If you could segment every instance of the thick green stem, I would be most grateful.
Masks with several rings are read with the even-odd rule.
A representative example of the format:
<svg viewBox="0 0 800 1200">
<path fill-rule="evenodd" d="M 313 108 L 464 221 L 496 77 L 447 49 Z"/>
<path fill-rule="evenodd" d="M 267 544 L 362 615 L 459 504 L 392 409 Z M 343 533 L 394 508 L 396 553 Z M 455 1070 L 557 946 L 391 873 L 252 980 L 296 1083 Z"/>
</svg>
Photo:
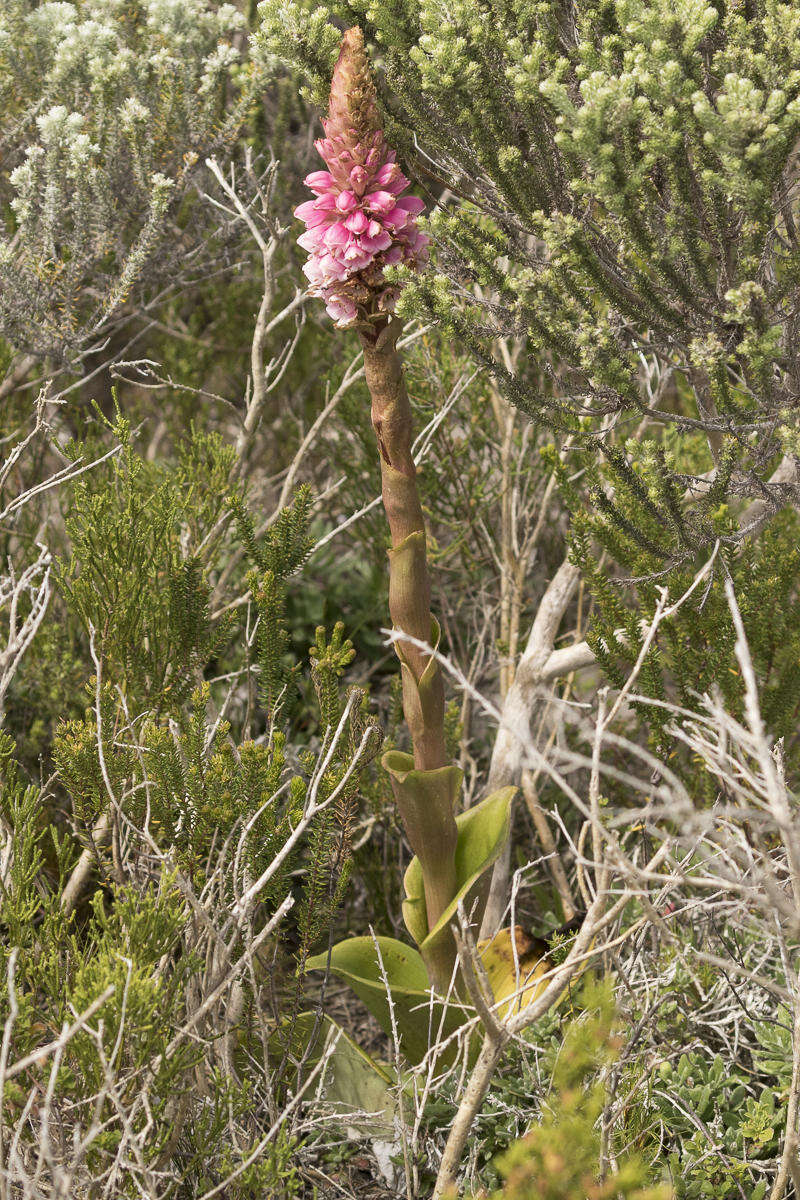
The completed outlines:
<svg viewBox="0 0 800 1200">
<path fill-rule="evenodd" d="M 376 335 L 362 333 L 366 379 L 372 399 L 372 421 L 380 454 L 383 501 L 391 534 L 389 606 L 393 627 L 428 645 L 438 640 L 438 627 L 430 612 L 431 589 L 427 563 L 425 529 L 412 452 L 413 420 L 401 360 L 395 345 L 399 326 L 394 321 L 383 326 Z M 402 671 L 404 711 L 412 739 L 414 766 L 417 771 L 437 771 L 448 765 L 444 733 L 444 686 L 439 666 L 429 653 L 406 641 L 396 643 Z M 456 891 L 455 854 L 457 830 L 451 806 L 428 805 L 396 786 L 396 798 L 411 846 L 423 865 L 429 928 L 433 927 Z"/>
<path fill-rule="evenodd" d="M 362 336 L 366 379 L 372 399 L 371 416 L 380 454 L 383 502 L 389 525 L 392 542 L 389 604 L 391 617 L 395 628 L 423 642 L 430 642 L 432 625 L 430 608 L 431 590 L 427 564 L 424 521 L 412 453 L 413 421 L 401 360 L 396 348 L 397 326 L 393 323 L 384 327 L 374 341 L 366 335 Z M 444 700 L 442 687 L 440 703 L 427 712 L 424 729 L 411 727 L 416 769 L 437 769 L 448 764 L 444 736 Z M 427 653 L 410 643 L 400 645 L 400 656 L 416 681 L 420 680 L 431 658 Z"/>
</svg>

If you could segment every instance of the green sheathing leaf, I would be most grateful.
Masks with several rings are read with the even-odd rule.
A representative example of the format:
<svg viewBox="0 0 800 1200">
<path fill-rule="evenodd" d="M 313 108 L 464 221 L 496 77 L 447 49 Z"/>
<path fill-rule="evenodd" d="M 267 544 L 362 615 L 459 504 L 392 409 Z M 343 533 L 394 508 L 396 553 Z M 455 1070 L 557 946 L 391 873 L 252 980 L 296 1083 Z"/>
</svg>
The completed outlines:
<svg viewBox="0 0 800 1200">
<path fill-rule="evenodd" d="M 428 924 L 425 884 L 430 892 L 432 885 L 444 886 L 445 877 L 449 877 L 448 889 L 444 894 L 444 902 L 448 901 L 459 885 L 455 859 L 458 844 L 453 848 L 446 822 L 452 822 L 452 816 L 463 776 L 461 770 L 455 765 L 424 771 L 414 769 L 412 756 L 398 751 L 390 751 L 382 757 L 382 764 L 390 776 L 395 797 L 412 849 L 420 848 L 414 859 L 419 876 L 418 892 L 414 892 L 412 920 L 403 911 L 407 926 L 419 945 L 427 934 Z"/>
<path fill-rule="evenodd" d="M 475 886 L 488 869 L 496 860 L 509 834 L 511 804 L 516 792 L 516 787 L 505 787 L 457 817 L 458 839 L 456 854 L 457 893 L 433 929 L 429 931 L 425 914 L 422 870 L 418 858 L 413 859 L 405 874 L 404 881 L 406 896 L 403 906 L 403 913 L 407 928 L 417 941 L 423 956 L 435 949 L 437 941 L 449 935 L 449 924 L 456 912 L 459 901 L 464 901 L 468 914 L 471 910 L 471 903 L 478 898 L 477 914 L 479 918 L 483 905 L 483 899 Z"/>
</svg>

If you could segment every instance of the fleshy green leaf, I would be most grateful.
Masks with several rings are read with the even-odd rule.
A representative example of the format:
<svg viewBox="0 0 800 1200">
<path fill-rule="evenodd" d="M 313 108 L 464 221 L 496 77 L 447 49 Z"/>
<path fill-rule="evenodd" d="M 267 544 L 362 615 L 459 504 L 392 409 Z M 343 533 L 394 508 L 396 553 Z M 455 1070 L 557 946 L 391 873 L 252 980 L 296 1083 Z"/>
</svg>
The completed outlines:
<svg viewBox="0 0 800 1200">
<path fill-rule="evenodd" d="M 333 1019 L 313 1012 L 303 1012 L 291 1023 L 291 1049 L 298 1058 L 302 1057 L 306 1075 L 314 1067 L 331 1044 L 333 1048 L 324 1067 L 323 1098 L 340 1113 L 347 1130 L 352 1136 L 364 1135 L 374 1138 L 391 1140 L 395 1135 L 395 1120 L 397 1108 L 397 1093 L 393 1073 L 364 1052 Z M 355 1112 L 368 1113 L 369 1117 L 354 1117 Z"/>
<path fill-rule="evenodd" d="M 392 1025 L 387 994 L 378 959 L 378 949 L 390 990 L 401 1049 L 408 1060 L 416 1064 L 424 1057 L 430 1045 L 454 1032 L 472 1013 L 456 1000 L 444 1005 L 440 1000 L 432 999 L 426 968 L 419 952 L 395 939 L 386 937 L 354 937 L 346 940 L 333 947 L 330 958 L 330 969 L 348 982 L 388 1036 L 392 1037 Z M 329 965 L 327 952 L 308 959 L 307 970 L 324 970 Z M 455 1046 L 442 1056 L 442 1062 L 450 1062 L 455 1055 Z"/>
<path fill-rule="evenodd" d="M 544 946 L 524 932 L 520 926 L 515 926 L 513 933 L 515 947 L 512 943 L 512 930 L 508 928 L 501 929 L 494 937 L 478 944 L 478 949 L 496 1002 L 507 1001 L 497 1011 L 499 1017 L 503 1020 L 529 1006 L 547 985 L 541 979 L 551 968 L 551 964 L 543 954 Z"/>
<path fill-rule="evenodd" d="M 425 871 L 436 871 L 438 863 L 443 861 L 438 852 L 445 852 L 439 832 L 449 818 L 450 822 L 463 777 L 460 769 L 455 764 L 432 770 L 415 770 L 413 756 L 397 751 L 390 751 L 383 755 L 382 764 L 390 775 L 396 800 L 412 844 L 426 845 Z M 428 936 L 427 911 L 423 882 L 423 864 L 416 854 L 411 863 L 419 877 L 418 891 L 410 896 L 406 877 L 406 894 L 403 911 L 406 926 L 418 945 Z M 453 846 L 451 841 L 449 847 L 450 870 L 452 866 Z"/>
</svg>

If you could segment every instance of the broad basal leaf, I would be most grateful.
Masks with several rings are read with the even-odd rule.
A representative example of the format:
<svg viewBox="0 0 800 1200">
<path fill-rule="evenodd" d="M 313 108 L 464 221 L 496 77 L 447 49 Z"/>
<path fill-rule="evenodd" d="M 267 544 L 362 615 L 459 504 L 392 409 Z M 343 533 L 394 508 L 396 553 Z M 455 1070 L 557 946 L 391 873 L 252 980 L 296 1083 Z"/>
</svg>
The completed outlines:
<svg viewBox="0 0 800 1200">
<path fill-rule="evenodd" d="M 424 962 L 417 951 L 395 939 L 386 937 L 356 937 L 345 940 L 333 948 L 330 957 L 330 970 L 347 981 L 387 1034 L 392 1037 L 392 1025 L 386 983 L 390 990 L 399 1040 L 403 1054 L 411 1063 L 419 1063 L 433 1043 L 455 1031 L 472 1013 L 456 1000 L 445 1006 L 439 999 L 433 999 Z M 325 970 L 329 964 L 327 952 L 308 959 L 307 970 Z M 454 1045 L 441 1061 L 451 1061 L 456 1052 Z M 382 977 L 381 962 L 386 981 Z"/>
<path fill-rule="evenodd" d="M 325 1100 L 340 1114 L 348 1135 L 390 1140 L 395 1137 L 398 1096 L 393 1073 L 367 1055 L 331 1017 L 305 1011 L 275 1034 L 273 1043 L 278 1044 L 282 1035 L 288 1039 L 293 1056 L 303 1060 L 304 1079 L 328 1050 L 328 1058 L 324 1068 L 322 1093 Z M 369 1116 L 355 1116 L 364 1112 Z"/>
</svg>

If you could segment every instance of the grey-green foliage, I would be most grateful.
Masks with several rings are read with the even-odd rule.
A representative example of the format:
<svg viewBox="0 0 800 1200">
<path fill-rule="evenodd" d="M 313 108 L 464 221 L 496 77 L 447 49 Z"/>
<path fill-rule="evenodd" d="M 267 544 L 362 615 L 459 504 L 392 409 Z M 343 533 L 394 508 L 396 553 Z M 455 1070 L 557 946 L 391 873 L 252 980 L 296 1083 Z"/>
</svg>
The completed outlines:
<svg viewBox="0 0 800 1200">
<path fill-rule="evenodd" d="M 777 1154 L 784 1116 L 782 1100 L 771 1086 L 755 1085 L 749 1073 L 732 1071 L 720 1055 L 711 1057 L 697 1051 L 681 1055 L 677 1064 L 663 1063 L 654 1074 L 651 1084 L 653 1108 L 663 1122 L 673 1148 L 668 1159 L 678 1200 L 700 1200 L 740 1196 L 742 1187 L 752 1200 L 764 1200 L 770 1177 L 770 1160 Z M 709 1133 L 716 1140 L 715 1153 L 708 1155 Z"/>
<path fill-rule="evenodd" d="M 440 266 L 406 288 L 403 311 L 423 312 L 463 338 L 521 408 L 596 444 L 614 444 L 607 430 L 598 435 L 599 418 L 610 413 L 638 415 L 649 406 L 655 421 L 702 428 L 734 453 L 733 489 L 760 495 L 760 481 L 783 446 L 795 446 L 796 296 L 798 258 L 792 156 L 800 126 L 800 20 L 794 6 L 766 0 L 745 7 L 697 0 L 585 0 L 566 9 L 554 0 L 392 1 L 332 0 L 327 11 L 363 25 L 383 69 L 391 132 L 423 186 L 450 185 L 457 198 L 432 218 Z M 324 93 L 325 63 L 319 59 L 333 41 L 315 5 L 261 4 L 263 44 L 303 66 L 319 97 Z M 522 369 L 512 376 L 490 353 L 490 338 L 499 333 L 524 337 L 531 357 L 547 368 L 545 378 Z M 652 356 L 681 381 L 683 396 L 649 398 L 642 386 L 642 355 Z M 576 414 L 593 414 L 588 430 L 576 426 Z"/>
<path fill-rule="evenodd" d="M 117 1108 L 109 1096 L 98 1102 L 98 1135 L 88 1141 L 87 1168 L 100 1174 L 107 1167 L 123 1138 L 118 1114 L 136 1098 L 140 1070 L 162 1051 L 185 1011 L 186 984 L 199 965 L 191 953 L 176 954 L 186 922 L 185 900 L 169 878 L 117 889 L 107 908 L 103 890 L 95 891 L 87 919 L 79 930 L 61 909 L 61 894 L 76 857 L 74 844 L 42 821 L 42 796 L 37 788 L 25 785 L 16 766 L 10 739 L 0 734 L 0 810 L 6 859 L 0 883 L 0 1018 L 10 1034 L 11 1063 L 47 1043 L 110 988 L 115 991 L 97 1011 L 100 1025 L 72 1037 L 52 1078 L 51 1114 L 63 1113 L 103 1089 L 110 1063 L 118 1081 Z M 173 1115 L 169 1098 L 174 1089 L 186 1087 L 198 1052 L 186 1043 L 155 1066 L 153 1106 L 133 1120 L 139 1131 L 149 1119 L 155 1152 L 169 1134 Z M 38 1069 L 33 1065 L 5 1086 L 3 1119 L 11 1126 L 21 1118 Z M 49 1073 L 50 1064 L 45 1056 L 42 1068 Z"/>
<path fill-rule="evenodd" d="M 743 717 L 743 687 L 734 648 L 736 636 L 723 585 L 728 577 L 734 584 L 759 685 L 761 713 L 771 737 L 785 739 L 785 748 L 794 762 L 800 688 L 800 612 L 796 587 L 800 562 L 797 546 L 798 519 L 792 509 L 780 512 L 758 538 L 737 543 L 733 504 L 720 503 L 723 486 L 712 486 L 689 514 L 683 514 L 677 498 L 664 490 L 668 470 L 685 473 L 689 439 L 672 439 L 667 451 L 657 439 L 633 442 L 599 462 L 584 451 L 566 466 L 551 447 L 545 453 L 572 514 L 570 554 L 582 571 L 596 603 L 588 640 L 607 677 L 619 686 L 638 658 L 649 619 L 660 600 L 660 589 L 668 582 L 672 599 L 684 594 L 709 557 L 702 542 L 719 538 L 718 554 L 706 580 L 658 630 L 643 661 L 638 690 L 659 701 L 670 700 L 693 710 L 702 694 L 720 694 L 730 712 Z M 660 751 L 672 743 L 666 730 L 672 717 L 664 708 L 645 705 L 639 711 L 650 726 Z M 703 775 L 701 791 L 713 797 L 719 784 Z M 580 505 L 584 488 L 596 500 L 593 507 Z M 609 560 L 624 572 L 623 581 L 607 568 Z M 669 508 L 675 517 L 666 522 L 660 509 Z M 571 481 L 579 469 L 580 486 Z"/>
<path fill-rule="evenodd" d="M 118 311 L 146 271 L 151 282 L 168 279 L 181 259 L 191 260 L 202 243 L 179 213 L 207 154 L 226 153 L 251 101 L 256 81 L 232 40 L 244 21 L 233 5 L 210 5 L 201 0 L 82 0 L 36 4 L 28 0 L 9 0 L 0 16 L 0 143 L 3 148 L 0 193 L 6 236 L 0 236 L 0 332 L 18 350 L 58 358 L 73 356 L 86 338 L 98 337 L 107 319 Z"/>
<path fill-rule="evenodd" d="M 279 514 L 274 525 L 261 540 L 257 538 L 253 520 L 242 498 L 233 494 L 230 502 L 244 548 L 254 566 L 247 578 L 259 616 L 257 644 L 260 671 L 259 688 L 269 721 L 274 722 L 283 708 L 293 699 L 293 684 L 298 665 L 289 663 L 286 654 L 289 638 L 286 622 L 286 582 L 300 567 L 310 552 L 311 544 L 308 532 L 308 521 L 312 498 L 310 489 L 304 485 L 297 492 L 291 505 Z"/>
<path fill-rule="evenodd" d="M 599 979 L 591 973 L 571 989 L 563 1006 L 544 1015 L 507 1050 L 474 1123 L 470 1150 L 471 1179 L 464 1192 L 473 1200 L 658 1200 L 674 1200 L 662 1161 L 648 1161 L 644 1144 L 634 1137 L 621 1112 L 611 1126 L 603 1120 L 612 1107 L 623 1106 L 614 1075 L 628 1052 L 629 1014 L 616 1011 L 614 978 Z M 455 1114 L 450 1078 L 427 1094 L 423 1119 L 428 1126 L 449 1129 Z M 434 1164 L 420 1164 L 421 1192 L 435 1181 Z"/>
<path fill-rule="evenodd" d="M 749 969 L 757 961 L 773 983 L 783 987 L 785 976 L 777 946 L 766 938 L 757 921 L 735 927 L 730 921 L 702 921 L 692 914 L 687 921 L 674 918 L 675 941 L 658 947 L 650 965 L 659 982 L 656 1002 L 633 998 L 628 1023 L 633 1036 L 621 1059 L 614 1084 L 623 1136 L 655 1164 L 667 1167 L 677 1200 L 734 1200 L 743 1196 L 763 1198 L 774 1184 L 782 1143 L 792 1069 L 792 1017 L 788 1007 L 744 978 L 695 959 L 693 951 L 710 946 Z"/>
<path fill-rule="evenodd" d="M 492 1194 L 492 1200 L 526 1200 L 534 1196 L 539 1200 L 622 1200 L 671 1200 L 669 1188 L 664 1185 L 646 1186 L 657 1181 L 660 1171 L 653 1172 L 627 1144 L 615 1149 L 613 1169 L 598 1170 L 598 1163 L 602 1161 L 600 1119 L 608 1100 L 602 1069 L 615 1062 L 621 1040 L 616 1025 L 611 981 L 598 982 L 590 978 L 574 998 L 570 1019 L 564 1022 L 543 1056 L 551 1077 L 551 1085 L 541 1100 L 541 1114 L 528 1133 L 498 1157 L 498 1165 L 506 1186 Z"/>
<path fill-rule="evenodd" d="M 324 746 L 333 745 L 331 763 L 321 782 L 320 799 L 332 798 L 332 802 L 317 820 L 309 842 L 309 860 L 304 891 L 299 911 L 299 923 L 303 932 L 299 956 L 301 968 L 313 944 L 329 931 L 349 878 L 351 863 L 351 838 L 363 772 L 347 775 L 350 763 L 358 752 L 365 764 L 377 755 L 382 739 L 378 728 L 366 722 L 366 695 L 361 689 L 353 688 L 345 696 L 340 682 L 355 653 L 351 642 L 344 637 L 344 625 L 339 621 L 328 639 L 324 628 L 318 628 L 309 654 L 311 674 L 318 707 Z M 345 716 L 345 703 L 349 700 L 350 706 L 345 735 L 334 745 L 334 738 Z M 304 756 L 309 767 L 312 761 L 310 750 Z"/>
<path fill-rule="evenodd" d="M 328 638 L 325 628 L 318 627 L 308 657 L 318 716 L 322 752 L 328 756 L 328 765 L 313 787 L 318 804 L 332 800 L 316 821 L 309 837 L 307 866 L 298 913 L 300 968 L 314 943 L 329 930 L 347 883 L 350 866 L 350 837 L 363 770 L 351 773 L 350 764 L 358 754 L 363 768 L 377 755 L 382 740 L 377 726 L 366 723 L 366 694 L 358 688 L 344 694 L 340 680 L 354 656 L 353 644 L 344 637 L 344 625 L 338 621 Z M 288 579 L 299 570 L 312 549 L 309 534 L 310 488 L 299 488 L 290 507 L 283 510 L 265 536 L 258 539 L 251 514 L 240 497 L 232 497 L 232 507 L 244 547 L 255 566 L 248 575 L 253 605 L 258 615 L 257 654 L 259 691 L 267 717 L 270 741 L 278 754 L 283 752 L 284 735 L 275 729 L 294 709 L 303 663 L 291 657 L 286 619 Z M 308 747 L 298 757 L 313 777 L 317 755 Z"/>
<path fill-rule="evenodd" d="M 56 898 L 52 896 L 43 902 L 39 881 L 40 874 L 46 863 L 46 850 L 53 848 L 56 877 L 61 881 L 73 857 L 68 843 L 61 839 L 56 828 L 46 829 L 40 789 L 26 779 L 17 762 L 13 738 L 0 730 L 0 825 L 4 838 L 13 837 L 13 854 L 6 851 L 0 883 L 4 955 L 12 945 L 32 952 L 35 946 L 35 927 L 43 909 L 48 918 L 60 927 Z M 51 845 L 43 846 L 45 839 Z"/>
</svg>

